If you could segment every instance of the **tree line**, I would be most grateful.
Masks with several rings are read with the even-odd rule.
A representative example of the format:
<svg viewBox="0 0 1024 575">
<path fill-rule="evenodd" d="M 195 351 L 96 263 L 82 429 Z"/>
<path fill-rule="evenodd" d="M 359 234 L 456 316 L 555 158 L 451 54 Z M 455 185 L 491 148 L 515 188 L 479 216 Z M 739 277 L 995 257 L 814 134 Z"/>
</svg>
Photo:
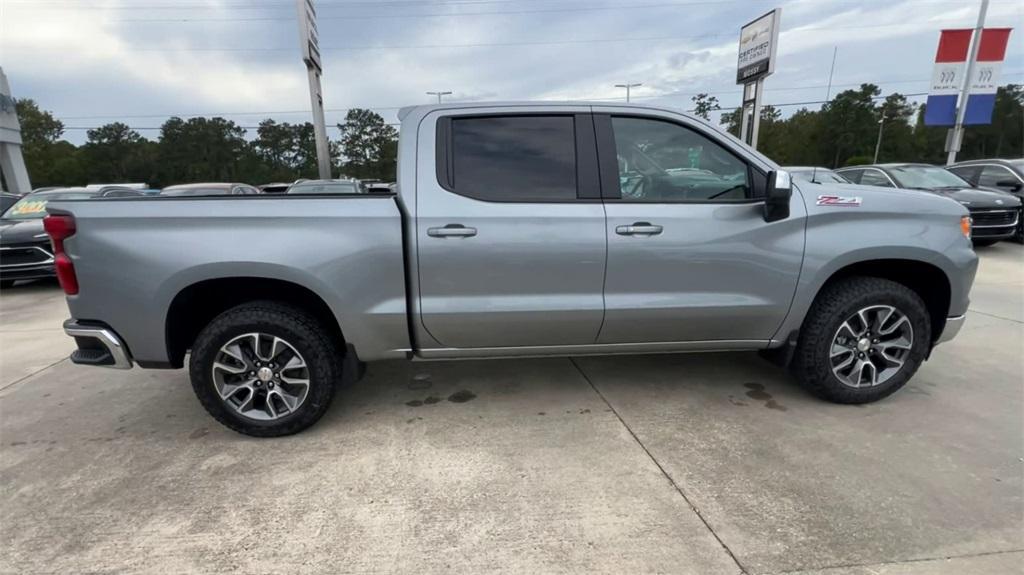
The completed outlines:
<svg viewBox="0 0 1024 575">
<path fill-rule="evenodd" d="M 280 123 L 268 118 L 259 123 L 251 140 L 246 129 L 223 117 L 170 118 L 161 125 L 158 140 L 149 140 L 124 123 L 116 122 L 88 130 L 86 142 L 78 147 L 63 139 L 65 125 L 30 99 L 17 100 L 16 109 L 21 125 L 25 160 L 33 186 L 62 186 L 101 182 L 145 182 L 156 187 L 186 182 L 209 181 L 237 181 L 255 184 L 318 177 L 312 123 Z M 758 149 L 781 164 L 835 167 L 872 162 L 880 120 L 885 117 L 879 161 L 944 163 L 946 128 L 923 125 L 924 106 L 909 102 L 905 96 L 896 92 L 882 98 L 878 85 L 862 84 L 859 88 L 840 92 L 818 110 L 803 108 L 784 119 L 780 110 L 771 106 L 762 107 Z M 365 109 L 351 109 L 340 124 L 341 138 L 330 142 L 332 175 L 395 181 L 398 131 L 375 112 Z M 998 88 L 992 124 L 967 128 L 959 158 L 1024 157 L 1024 87 L 1013 84 Z M 720 107 L 716 97 L 700 93 L 692 98 L 694 113 L 706 119 Z M 738 136 L 742 112 L 737 109 L 722 115 L 721 125 Z"/>
<path fill-rule="evenodd" d="M 63 139 L 65 125 L 30 99 L 21 99 L 15 103 L 21 127 L 25 162 L 33 186 L 71 186 L 102 182 L 144 182 L 156 187 L 189 182 L 211 181 L 251 183 L 290 182 L 300 178 L 318 178 L 313 124 L 308 122 L 295 124 L 267 119 L 259 123 L 252 140 L 246 138 L 248 130 L 222 117 L 170 118 L 161 125 L 158 140 L 149 140 L 124 123 L 114 122 L 87 131 L 87 141 L 78 147 Z M 395 181 L 398 130 L 386 123 L 380 115 L 365 109 L 352 109 L 338 126 L 342 138 L 330 141 L 332 176 Z"/>
<path fill-rule="evenodd" d="M 948 127 L 924 126 L 925 105 L 912 103 L 903 94 L 893 93 L 882 98 L 879 86 L 863 83 L 859 88 L 843 91 L 817 110 L 802 108 L 785 119 L 780 110 L 771 106 L 761 107 L 758 149 L 782 165 L 802 165 L 834 168 L 872 162 L 879 132 L 879 121 L 884 118 L 878 162 L 920 162 L 944 165 L 947 154 L 944 150 Z M 958 160 L 989 158 L 1024 158 L 1024 86 L 1011 84 L 998 88 L 991 124 L 967 127 Z M 720 109 L 715 97 L 699 94 L 693 98 L 694 113 L 708 120 L 711 112 Z M 742 118 L 739 108 L 721 115 L 721 125 L 738 137 Z"/>
</svg>

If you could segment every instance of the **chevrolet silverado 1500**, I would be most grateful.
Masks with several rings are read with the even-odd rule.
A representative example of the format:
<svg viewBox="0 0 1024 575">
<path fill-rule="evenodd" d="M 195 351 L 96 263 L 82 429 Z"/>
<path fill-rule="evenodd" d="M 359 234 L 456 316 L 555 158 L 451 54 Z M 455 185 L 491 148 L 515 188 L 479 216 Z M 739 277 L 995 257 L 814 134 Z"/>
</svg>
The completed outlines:
<svg viewBox="0 0 1024 575">
<path fill-rule="evenodd" d="M 355 379 L 363 362 L 399 358 L 420 360 L 757 349 L 790 369 L 809 391 L 834 402 L 859 403 L 881 399 L 904 385 L 937 344 L 953 337 L 963 324 L 976 265 L 966 207 L 935 194 L 861 186 L 794 182 L 776 164 L 713 126 L 673 110 L 628 105 L 514 103 L 428 106 L 402 109 L 396 194 L 133 198 L 50 202 L 45 226 L 52 239 L 56 269 L 72 315 L 64 329 L 77 340 L 74 363 L 122 368 L 182 368 L 187 361 L 195 394 L 214 418 L 240 432 L 262 437 L 304 430 L 324 414 L 339 383 Z"/>
</svg>

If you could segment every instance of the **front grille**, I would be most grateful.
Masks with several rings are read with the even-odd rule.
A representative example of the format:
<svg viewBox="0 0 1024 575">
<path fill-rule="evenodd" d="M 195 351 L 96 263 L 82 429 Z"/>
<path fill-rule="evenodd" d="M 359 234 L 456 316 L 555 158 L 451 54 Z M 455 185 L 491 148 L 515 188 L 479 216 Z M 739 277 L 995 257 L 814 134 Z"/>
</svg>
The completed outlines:
<svg viewBox="0 0 1024 575">
<path fill-rule="evenodd" d="M 46 263 L 54 258 L 49 250 L 49 244 L 24 244 L 0 248 L 0 268 L 6 268 Z"/>
<path fill-rule="evenodd" d="M 972 210 L 970 214 L 973 221 L 973 227 L 981 227 L 1010 226 L 1016 224 L 1018 217 L 1018 210 Z"/>
</svg>

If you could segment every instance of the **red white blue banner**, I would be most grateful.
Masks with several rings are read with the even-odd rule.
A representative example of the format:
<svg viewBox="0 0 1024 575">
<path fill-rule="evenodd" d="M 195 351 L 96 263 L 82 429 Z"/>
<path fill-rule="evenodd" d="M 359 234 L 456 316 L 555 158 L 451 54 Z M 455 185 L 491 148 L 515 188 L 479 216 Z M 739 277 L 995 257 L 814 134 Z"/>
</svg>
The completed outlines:
<svg viewBox="0 0 1024 575">
<path fill-rule="evenodd" d="M 931 126 L 951 126 L 955 124 L 958 99 L 967 69 L 967 62 L 973 31 L 969 29 L 942 30 L 936 55 L 925 113 L 924 124 Z M 990 124 L 998 84 L 1000 68 L 1004 58 L 1011 28 L 987 28 L 982 31 L 973 77 L 969 79 L 971 88 L 964 120 L 965 124 Z"/>
<path fill-rule="evenodd" d="M 963 76 L 966 72 L 966 63 L 973 30 L 969 29 L 960 29 L 956 30 L 942 30 L 936 55 L 934 68 L 925 111 L 924 124 L 930 126 L 952 126 L 955 122 L 958 96 L 962 86 Z"/>
<path fill-rule="evenodd" d="M 987 28 L 982 31 L 980 43 L 971 81 L 970 93 L 966 108 L 964 120 L 965 125 L 987 124 L 991 123 L 1002 63 L 1004 59 L 1011 28 Z"/>
</svg>

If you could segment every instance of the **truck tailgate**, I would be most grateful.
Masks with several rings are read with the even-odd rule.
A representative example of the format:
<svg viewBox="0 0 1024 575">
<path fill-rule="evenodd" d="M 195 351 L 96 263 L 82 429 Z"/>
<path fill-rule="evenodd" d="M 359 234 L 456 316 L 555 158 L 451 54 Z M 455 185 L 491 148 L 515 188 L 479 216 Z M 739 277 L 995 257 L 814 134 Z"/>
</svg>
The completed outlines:
<svg viewBox="0 0 1024 575">
<path fill-rule="evenodd" d="M 79 294 L 66 297 L 72 315 L 76 320 L 99 321 L 111 327 L 124 339 L 134 360 L 157 365 L 169 362 L 165 330 L 171 304 L 184 289 L 200 282 L 249 277 L 254 282 L 269 279 L 289 282 L 310 290 L 332 309 L 345 338 L 365 360 L 402 356 L 410 346 L 406 313 L 405 278 L 401 216 L 396 200 L 390 196 L 273 197 L 269 196 L 181 197 L 53 201 L 47 211 L 70 213 L 75 217 L 76 233 L 64 243 L 74 265 L 80 288 Z"/>
</svg>

